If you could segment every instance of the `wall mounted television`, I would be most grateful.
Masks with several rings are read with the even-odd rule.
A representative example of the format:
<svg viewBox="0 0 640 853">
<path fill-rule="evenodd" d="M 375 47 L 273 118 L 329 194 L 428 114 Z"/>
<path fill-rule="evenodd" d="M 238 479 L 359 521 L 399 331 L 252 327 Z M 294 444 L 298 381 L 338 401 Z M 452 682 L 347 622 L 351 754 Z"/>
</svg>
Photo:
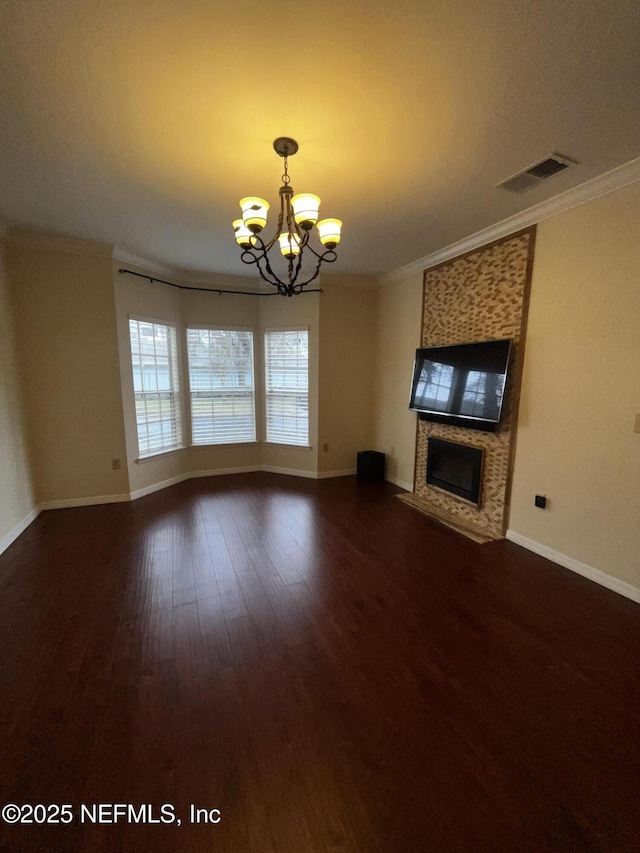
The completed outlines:
<svg viewBox="0 0 640 853">
<path fill-rule="evenodd" d="M 434 347 L 420 348 L 416 350 L 409 408 L 419 413 L 422 419 L 442 423 L 446 423 L 494 433 L 500 420 L 512 343 L 510 339 L 495 340 Z"/>
</svg>

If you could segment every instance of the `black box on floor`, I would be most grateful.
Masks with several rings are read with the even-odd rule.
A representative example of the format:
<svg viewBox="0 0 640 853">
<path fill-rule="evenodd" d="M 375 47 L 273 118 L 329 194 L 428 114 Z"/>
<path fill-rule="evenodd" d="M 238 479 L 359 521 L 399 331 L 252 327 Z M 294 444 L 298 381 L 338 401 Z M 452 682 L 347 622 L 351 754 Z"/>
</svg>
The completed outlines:
<svg viewBox="0 0 640 853">
<path fill-rule="evenodd" d="M 379 482 L 384 480 L 385 468 L 385 454 L 377 451 L 370 450 L 357 453 L 357 478 L 369 483 Z"/>
</svg>

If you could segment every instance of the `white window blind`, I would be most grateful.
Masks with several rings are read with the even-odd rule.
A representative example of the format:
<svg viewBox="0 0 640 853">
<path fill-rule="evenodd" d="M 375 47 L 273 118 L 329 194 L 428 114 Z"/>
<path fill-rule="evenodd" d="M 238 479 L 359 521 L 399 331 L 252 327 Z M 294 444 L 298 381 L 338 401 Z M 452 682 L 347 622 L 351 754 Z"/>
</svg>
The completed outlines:
<svg viewBox="0 0 640 853">
<path fill-rule="evenodd" d="M 295 445 L 309 445 L 308 386 L 308 330 L 276 330 L 265 332 L 265 386 L 266 408 L 266 440 L 272 442 Z"/>
<path fill-rule="evenodd" d="M 174 326 L 148 321 L 130 319 L 129 323 L 139 452 L 140 457 L 150 456 L 180 447 L 182 441 L 177 361 L 176 332 Z"/>
<path fill-rule="evenodd" d="M 193 445 L 251 442 L 256 440 L 255 402 L 253 359 L 253 332 L 244 330 L 220 330 L 201 328 L 187 328 L 187 339 L 191 403 L 192 439 Z"/>
</svg>

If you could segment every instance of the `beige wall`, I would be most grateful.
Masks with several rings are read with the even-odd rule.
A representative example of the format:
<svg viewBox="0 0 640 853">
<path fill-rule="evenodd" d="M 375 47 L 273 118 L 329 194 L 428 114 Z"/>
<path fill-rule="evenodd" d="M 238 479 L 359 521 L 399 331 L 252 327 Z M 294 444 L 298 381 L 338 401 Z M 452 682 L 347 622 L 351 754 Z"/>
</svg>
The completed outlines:
<svg viewBox="0 0 640 853">
<path fill-rule="evenodd" d="M 409 491 L 413 488 L 417 415 L 408 409 L 411 379 L 416 348 L 420 346 L 423 278 L 422 273 L 417 273 L 412 276 L 381 288 L 377 295 L 377 308 L 374 399 L 375 399 L 374 449 L 386 453 L 386 478 Z"/>
<path fill-rule="evenodd" d="M 511 531 L 630 584 L 640 589 L 640 434 L 633 432 L 634 420 L 640 409 L 640 188 L 639 182 L 540 223 L 537 234 L 509 527 Z M 542 511 L 534 506 L 535 493 L 547 494 L 548 508 Z"/>
<path fill-rule="evenodd" d="M 152 283 L 147 280 L 118 273 L 118 265 L 113 265 L 113 283 L 117 320 L 117 335 L 121 381 L 121 406 L 123 410 L 126 438 L 128 476 L 132 494 L 182 475 L 186 472 L 185 451 L 180 451 L 138 463 L 138 449 L 129 330 L 129 315 L 174 323 L 179 331 L 181 323 L 180 291 L 170 287 Z"/>
<path fill-rule="evenodd" d="M 125 446 L 110 257 L 100 255 L 76 254 L 12 246 L 7 249 L 7 267 L 14 294 L 17 348 L 24 384 L 24 395 L 37 501 L 43 503 L 129 494 L 125 457 Z M 112 458 L 120 458 L 124 464 L 119 472 L 111 469 Z"/>
<path fill-rule="evenodd" d="M 318 470 L 321 473 L 342 471 L 355 471 L 357 452 L 369 449 L 373 438 L 374 349 L 376 294 L 371 281 L 369 289 L 350 284 L 342 285 L 339 278 L 322 282 L 323 292 L 320 299 Z M 328 450 L 324 451 L 324 444 L 328 444 Z"/>
<path fill-rule="evenodd" d="M 0 244 L 0 554 L 12 539 L 11 531 L 15 530 L 35 509 L 36 503 L 32 482 L 25 423 L 23 415 L 22 400 L 15 346 L 14 326 L 8 280 L 5 267 L 5 248 Z"/>
</svg>

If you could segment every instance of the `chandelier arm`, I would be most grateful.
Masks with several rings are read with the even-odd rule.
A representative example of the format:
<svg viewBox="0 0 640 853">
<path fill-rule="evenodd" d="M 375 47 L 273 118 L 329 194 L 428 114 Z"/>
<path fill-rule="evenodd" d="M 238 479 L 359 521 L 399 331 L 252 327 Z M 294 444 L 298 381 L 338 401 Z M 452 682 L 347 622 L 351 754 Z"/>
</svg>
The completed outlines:
<svg viewBox="0 0 640 853">
<path fill-rule="evenodd" d="M 287 230 L 290 235 L 296 233 L 301 237 L 298 225 L 295 220 L 291 203 L 291 197 L 288 193 L 285 200 Z"/>
<path fill-rule="evenodd" d="M 266 245 L 259 233 L 252 236 L 253 243 L 251 251 L 256 253 L 256 257 L 264 255 L 269 251 L 275 240 L 275 238 L 268 243 Z"/>
<path fill-rule="evenodd" d="M 265 254 L 272 248 L 279 236 L 280 230 L 279 227 L 271 239 L 267 244 L 263 244 L 264 249 L 263 250 Z"/>
<path fill-rule="evenodd" d="M 318 258 L 324 258 L 325 255 L 329 252 L 334 251 L 325 249 L 322 253 L 318 253 L 313 247 L 312 245 L 307 245 L 308 249 Z"/>
<path fill-rule="evenodd" d="M 276 287 L 280 290 L 281 283 L 277 276 L 273 273 L 268 260 L 268 247 L 258 235 L 254 235 L 254 245 L 244 249 L 241 255 L 241 260 L 248 265 L 255 264 L 262 279 L 269 284 Z"/>
<path fill-rule="evenodd" d="M 283 205 L 283 200 L 281 196 L 281 207 L 278 219 L 277 227 L 275 233 L 269 243 L 267 247 L 268 252 L 278 239 L 280 234 L 282 231 L 284 214 Z"/>
<path fill-rule="evenodd" d="M 307 285 L 316 279 L 319 273 L 322 263 L 333 263 L 337 259 L 337 255 L 334 250 L 327 250 L 321 255 L 315 252 L 314 253 L 318 259 L 313 275 L 300 284 L 296 284 L 294 290 L 296 294 L 300 293 Z M 328 256 L 333 255 L 333 258 Z"/>
<path fill-rule="evenodd" d="M 293 258 L 289 260 L 289 285 L 293 286 L 295 283 L 299 274 L 302 262 L 303 256 L 302 250 L 300 251 L 297 257 L 297 261 L 295 265 L 295 272 L 293 272 L 294 260 Z"/>
<path fill-rule="evenodd" d="M 284 218 L 285 196 L 281 188 L 280 193 L 280 209 L 278 217 L 278 221 L 276 231 L 273 237 L 269 243 L 267 247 L 267 252 L 274 245 L 279 236 L 282 232 Z"/>
<path fill-rule="evenodd" d="M 257 256 L 252 253 L 251 251 L 247 250 L 243 250 L 241 254 L 241 261 L 247 265 L 256 264 L 257 262 Z"/>
<path fill-rule="evenodd" d="M 257 264 L 258 270 L 262 278 L 269 284 L 278 288 L 279 293 L 286 293 L 286 285 L 273 271 L 270 265 L 268 257 L 266 253 L 265 253 L 257 259 Z M 261 260 L 264 265 L 264 270 L 263 266 L 260 262 Z"/>
<path fill-rule="evenodd" d="M 300 293 L 305 286 L 316 279 L 318 276 L 322 262 L 322 258 L 319 258 L 312 276 L 303 282 L 295 285 L 294 290 L 295 293 Z"/>
</svg>

